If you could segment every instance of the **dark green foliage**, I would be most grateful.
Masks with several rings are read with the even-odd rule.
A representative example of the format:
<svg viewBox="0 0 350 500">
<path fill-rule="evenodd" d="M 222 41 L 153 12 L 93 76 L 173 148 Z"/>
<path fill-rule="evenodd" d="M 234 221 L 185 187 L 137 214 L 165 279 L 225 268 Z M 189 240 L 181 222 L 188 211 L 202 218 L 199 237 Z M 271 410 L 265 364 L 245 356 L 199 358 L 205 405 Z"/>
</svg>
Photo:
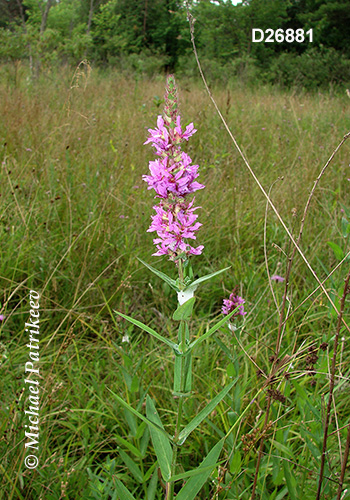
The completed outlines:
<svg viewBox="0 0 350 500">
<path fill-rule="evenodd" d="M 312 89 L 336 84 L 350 86 L 350 3 L 346 0 L 247 0 L 235 6 L 229 1 L 189 1 L 195 20 L 195 38 L 201 60 L 209 78 L 226 82 L 234 77 L 255 83 L 257 78 L 265 82 L 277 83 L 287 87 L 300 86 Z M 53 2 L 47 13 L 47 23 L 43 23 L 47 5 L 46 1 L 28 0 L 13 2 L 2 0 L 0 4 L 0 60 L 11 60 L 30 59 L 35 77 L 41 66 L 52 62 L 66 62 L 77 64 L 84 58 L 103 66 L 112 65 L 128 72 L 151 75 L 160 71 L 171 71 L 191 75 L 195 70 L 185 2 L 178 0 L 63 0 Z M 253 43 L 252 38 L 252 28 L 278 30 L 294 29 L 313 30 L 313 41 L 295 42 Z"/>
</svg>

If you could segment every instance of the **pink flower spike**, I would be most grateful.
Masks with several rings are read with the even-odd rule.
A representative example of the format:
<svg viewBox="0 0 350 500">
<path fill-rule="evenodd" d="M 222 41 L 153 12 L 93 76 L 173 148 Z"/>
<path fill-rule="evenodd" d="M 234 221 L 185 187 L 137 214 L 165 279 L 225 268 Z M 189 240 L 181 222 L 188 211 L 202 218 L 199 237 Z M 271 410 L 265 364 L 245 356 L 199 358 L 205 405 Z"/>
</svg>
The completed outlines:
<svg viewBox="0 0 350 500">
<path fill-rule="evenodd" d="M 155 149 L 155 154 L 160 158 L 149 162 L 149 175 L 142 175 L 143 180 L 148 183 L 148 189 L 154 189 L 156 198 L 160 198 L 159 204 L 153 207 L 156 213 L 151 216 L 151 224 L 146 232 L 156 232 L 157 236 L 153 241 L 156 246 L 157 250 L 153 255 L 169 255 L 170 260 L 175 260 L 191 255 L 199 255 L 203 249 L 203 245 L 193 248 L 187 240 L 196 240 L 196 231 L 203 225 L 197 221 L 198 215 L 193 212 L 199 207 L 194 207 L 194 200 L 188 200 L 186 196 L 206 187 L 195 180 L 198 176 L 199 165 L 192 165 L 191 157 L 181 150 L 181 143 L 188 140 L 196 131 L 192 123 L 183 131 L 181 127 L 181 118 L 178 111 L 178 104 L 177 91 L 174 78 L 171 74 L 167 80 L 164 111 L 164 119 L 160 114 L 157 119 L 157 128 L 148 130 L 149 136 L 144 144 L 151 144 Z"/>
<path fill-rule="evenodd" d="M 222 312 L 224 315 L 228 315 L 230 313 L 239 306 L 240 306 L 238 310 L 233 316 L 234 317 L 241 315 L 243 316 L 247 314 L 248 313 L 244 311 L 244 306 L 245 300 L 241 297 L 232 293 L 231 293 L 229 297 L 229 299 L 224 299 L 223 301 Z"/>
<path fill-rule="evenodd" d="M 0 316 L 0 320 L 1 322 L 4 321 L 5 317 L 5 316 L 1 314 Z"/>
<path fill-rule="evenodd" d="M 270 277 L 271 281 L 282 282 L 286 279 L 285 278 L 278 275 L 274 275 Z"/>
</svg>

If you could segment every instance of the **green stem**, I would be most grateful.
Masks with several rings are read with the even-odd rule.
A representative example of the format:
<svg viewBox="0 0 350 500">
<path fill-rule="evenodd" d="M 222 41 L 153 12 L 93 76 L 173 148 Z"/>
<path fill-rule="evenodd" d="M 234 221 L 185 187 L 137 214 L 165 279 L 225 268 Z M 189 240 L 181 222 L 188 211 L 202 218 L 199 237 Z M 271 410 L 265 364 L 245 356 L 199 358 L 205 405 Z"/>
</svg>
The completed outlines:
<svg viewBox="0 0 350 500">
<path fill-rule="evenodd" d="M 179 394 L 178 407 L 174 439 L 173 451 L 171 469 L 171 476 L 174 476 L 176 472 L 176 466 L 178 447 L 176 443 L 177 437 L 180 433 L 182 421 L 182 413 L 185 395 Z M 181 335 L 180 348 L 181 352 L 185 352 L 186 348 L 186 321 L 182 320 L 180 324 Z M 185 362 L 183 362 L 181 367 L 180 386 L 180 393 L 185 392 L 185 386 L 187 374 L 185 372 Z M 166 495 L 165 500 L 173 500 L 174 496 L 174 481 L 172 481 L 166 485 Z M 179 275 L 180 273 L 180 265 L 179 267 Z"/>
<path fill-rule="evenodd" d="M 179 286 L 180 290 L 183 290 L 184 288 L 184 278 L 182 262 L 181 257 L 178 261 L 179 280 Z"/>
<path fill-rule="evenodd" d="M 181 429 L 182 419 L 182 413 L 184 401 L 184 396 L 187 374 L 185 368 L 185 360 L 183 360 L 181 365 L 180 380 L 180 393 L 178 403 L 178 407 L 175 431 L 174 436 L 174 440 L 171 469 L 171 476 L 174 476 L 176 472 L 176 464 L 178 451 L 176 441 Z M 187 320 L 181 320 L 180 324 L 179 333 L 181 330 L 181 339 L 180 334 L 178 339 L 180 350 L 183 354 L 186 350 L 186 342 Z M 178 261 L 179 285 L 179 289 L 183 290 L 185 286 L 184 283 L 184 271 L 181 257 Z M 174 481 L 166 483 L 166 491 L 165 500 L 174 500 Z"/>
</svg>

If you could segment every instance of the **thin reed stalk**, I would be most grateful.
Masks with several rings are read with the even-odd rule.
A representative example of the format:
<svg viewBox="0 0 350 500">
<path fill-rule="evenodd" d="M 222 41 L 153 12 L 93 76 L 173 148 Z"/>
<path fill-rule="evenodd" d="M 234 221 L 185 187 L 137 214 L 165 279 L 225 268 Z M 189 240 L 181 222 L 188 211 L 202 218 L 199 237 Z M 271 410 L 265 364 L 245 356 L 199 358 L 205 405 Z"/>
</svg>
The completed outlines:
<svg viewBox="0 0 350 500">
<path fill-rule="evenodd" d="M 324 470 L 327 447 L 328 434 L 333 396 L 333 392 L 335 383 L 335 376 L 337 353 L 340 332 L 346 297 L 349 293 L 350 269 L 345 281 L 344 289 L 340 305 L 340 310 L 338 316 L 337 327 L 334 341 L 333 354 L 330 376 L 330 381 L 329 394 L 326 413 L 326 418 L 324 426 L 324 433 L 322 451 L 318 486 L 316 500 L 320 500 Z M 345 452 L 342 467 L 343 470 L 345 458 Z M 339 489 L 338 492 L 338 499 L 339 495 Z"/>
</svg>

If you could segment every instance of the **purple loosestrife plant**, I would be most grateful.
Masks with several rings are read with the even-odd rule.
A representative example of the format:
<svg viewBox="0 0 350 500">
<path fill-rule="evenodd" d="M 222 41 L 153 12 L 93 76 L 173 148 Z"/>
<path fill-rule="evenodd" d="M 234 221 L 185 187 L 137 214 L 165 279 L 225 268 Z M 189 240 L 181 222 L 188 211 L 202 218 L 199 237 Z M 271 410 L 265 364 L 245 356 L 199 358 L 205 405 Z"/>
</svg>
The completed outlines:
<svg viewBox="0 0 350 500">
<path fill-rule="evenodd" d="M 189 199 L 189 195 L 206 187 L 195 180 L 198 176 L 199 165 L 192 165 L 192 161 L 188 154 L 181 150 L 181 144 L 189 139 L 196 131 L 192 123 L 183 131 L 181 124 L 181 119 L 178 109 L 177 91 L 174 78 L 171 74 L 167 80 L 164 113 L 164 117 L 158 116 L 156 129 L 148 129 L 150 135 L 144 144 L 151 144 L 154 148 L 158 159 L 149 162 L 150 175 L 143 175 L 143 180 L 148 183 L 148 189 L 153 189 L 156 193 L 155 197 L 160 199 L 158 205 L 153 207 L 156 212 L 152 217 L 152 222 L 148 230 L 150 232 L 156 232 L 158 237 L 153 240 L 158 250 L 153 255 L 157 256 L 164 255 L 169 255 L 170 260 L 176 261 L 181 258 L 185 260 L 189 255 L 200 255 L 204 247 L 200 245 L 196 247 L 191 246 L 187 240 L 196 240 L 196 231 L 203 225 L 197 221 L 198 215 L 194 213 L 199 207 L 193 207 L 195 198 Z"/>
<path fill-rule="evenodd" d="M 178 451 L 188 437 L 212 412 L 237 382 L 238 377 L 228 383 L 187 425 L 183 426 L 182 422 L 184 401 L 192 395 L 192 350 L 211 336 L 233 316 L 239 314 L 243 315 L 243 298 L 230 296 L 225 317 L 191 341 L 189 324 L 195 300 L 194 292 L 200 284 L 229 269 L 229 267 L 194 280 L 192 268 L 189 262 L 190 255 L 201 255 L 204 246 L 191 246 L 196 238 L 196 233 L 202 224 L 197 221 L 194 193 L 205 187 L 197 181 L 199 166 L 192 164 L 191 158 L 181 149 L 181 145 L 191 137 L 196 131 L 192 123 L 183 130 L 178 109 L 177 91 L 174 76 L 170 75 L 167 80 L 164 112 L 164 116 L 158 116 L 156 129 L 149 129 L 149 137 L 144 144 L 152 144 L 158 158 L 149 162 L 150 175 L 144 175 L 143 179 L 148 185 L 148 189 L 154 189 L 159 203 L 154 206 L 155 213 L 148 231 L 157 233 L 157 237 L 153 240 L 157 250 L 153 255 L 166 255 L 175 262 L 178 269 L 178 279 L 175 280 L 140 259 L 143 264 L 164 281 L 178 294 L 178 306 L 171 319 L 179 322 L 177 341 L 171 340 L 141 322 L 119 312 L 117 314 L 132 323 L 172 349 L 174 355 L 174 386 L 173 393 L 177 401 L 176 421 L 173 436 L 167 433 L 159 417 L 152 399 L 147 394 L 146 401 L 146 417 L 137 411 L 117 395 L 113 395 L 122 406 L 148 424 L 151 437 L 163 480 L 166 486 L 165 500 L 173 500 L 175 479 L 177 473 Z M 224 443 L 223 437 L 209 452 L 197 469 L 196 473 L 187 479 L 185 484 L 176 496 L 176 500 L 194 500 L 207 479 L 216 466 Z M 122 498 L 135 499 L 122 483 L 117 478 L 117 490 Z"/>
</svg>

